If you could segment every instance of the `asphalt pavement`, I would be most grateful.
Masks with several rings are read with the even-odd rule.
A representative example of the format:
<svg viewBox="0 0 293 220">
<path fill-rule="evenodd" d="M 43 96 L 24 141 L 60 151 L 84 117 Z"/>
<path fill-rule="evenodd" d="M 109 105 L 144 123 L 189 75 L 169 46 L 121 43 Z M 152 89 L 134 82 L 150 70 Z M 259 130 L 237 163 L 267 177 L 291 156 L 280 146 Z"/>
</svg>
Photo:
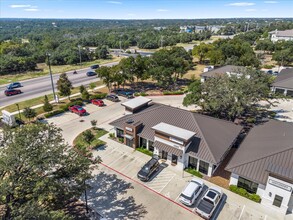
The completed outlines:
<svg viewBox="0 0 293 220">
<path fill-rule="evenodd" d="M 27 80 L 20 81 L 23 87 L 19 88 L 22 92 L 21 94 L 12 96 L 5 96 L 4 93 L 7 85 L 0 86 L 0 107 L 2 107 L 16 103 L 22 101 L 34 98 L 48 94 L 51 94 L 52 92 L 51 80 L 49 74 L 45 76 Z M 88 68 L 84 68 L 86 69 L 77 70 L 78 74 L 73 74 L 73 71 L 66 72 L 69 79 L 74 87 L 82 85 L 87 85 L 91 83 L 91 82 L 95 82 L 101 80 L 95 76 L 90 77 L 86 76 L 86 72 L 92 69 Z M 56 84 L 59 77 L 61 73 L 53 75 L 53 79 L 55 87 L 55 91 L 57 92 Z M 114 62 L 110 63 L 101 65 L 102 66 L 111 66 L 116 65 L 120 62 Z"/>
</svg>

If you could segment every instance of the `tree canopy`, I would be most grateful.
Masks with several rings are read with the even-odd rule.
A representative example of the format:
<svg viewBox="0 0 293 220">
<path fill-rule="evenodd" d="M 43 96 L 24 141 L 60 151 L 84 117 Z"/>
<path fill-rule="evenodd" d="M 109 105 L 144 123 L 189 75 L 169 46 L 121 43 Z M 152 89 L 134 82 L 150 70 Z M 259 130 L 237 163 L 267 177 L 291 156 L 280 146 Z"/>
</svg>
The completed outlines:
<svg viewBox="0 0 293 220">
<path fill-rule="evenodd" d="M 59 90 L 59 94 L 62 96 L 68 96 L 68 98 L 71 94 L 71 89 L 73 88 L 72 85 L 71 81 L 69 80 L 66 74 L 67 73 L 62 73 L 59 78 L 57 82 L 57 89 Z"/>
<path fill-rule="evenodd" d="M 68 219 L 71 217 L 64 212 L 64 207 L 74 198 L 79 198 L 87 186 L 83 183 L 91 177 L 91 170 L 90 166 L 92 163 L 89 159 L 81 155 L 64 142 L 60 129 L 53 125 L 43 124 L 31 124 L 20 127 L 14 129 L 6 128 L 0 141 L 0 196 L 1 204 L 5 204 L 5 219 Z"/>
</svg>

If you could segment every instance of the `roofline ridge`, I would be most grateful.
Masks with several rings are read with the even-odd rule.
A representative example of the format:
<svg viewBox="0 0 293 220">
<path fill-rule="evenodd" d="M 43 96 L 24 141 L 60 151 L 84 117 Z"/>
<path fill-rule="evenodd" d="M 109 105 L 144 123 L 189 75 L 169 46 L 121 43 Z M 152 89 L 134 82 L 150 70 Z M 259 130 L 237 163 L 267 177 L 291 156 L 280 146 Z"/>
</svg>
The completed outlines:
<svg viewBox="0 0 293 220">
<path fill-rule="evenodd" d="M 286 151 L 293 150 L 293 146 L 290 146 L 290 147 L 283 150 L 279 152 L 270 154 L 266 156 L 260 158 L 247 162 L 241 164 L 228 168 L 228 166 L 226 166 L 227 169 L 231 169 L 236 168 L 240 166 L 244 166 L 243 165 L 251 163 L 265 158 L 272 156 L 272 155 L 282 153 Z M 235 157 L 235 154 L 234 155 Z"/>
<path fill-rule="evenodd" d="M 207 118 L 213 119 L 219 121 L 225 121 L 226 123 L 233 124 L 237 126 L 238 125 L 234 123 L 234 122 L 222 119 L 218 118 L 203 114 L 195 112 L 191 112 L 195 114 L 195 115 L 199 115 Z M 240 125 L 239 125 L 239 126 L 243 127 Z"/>
</svg>

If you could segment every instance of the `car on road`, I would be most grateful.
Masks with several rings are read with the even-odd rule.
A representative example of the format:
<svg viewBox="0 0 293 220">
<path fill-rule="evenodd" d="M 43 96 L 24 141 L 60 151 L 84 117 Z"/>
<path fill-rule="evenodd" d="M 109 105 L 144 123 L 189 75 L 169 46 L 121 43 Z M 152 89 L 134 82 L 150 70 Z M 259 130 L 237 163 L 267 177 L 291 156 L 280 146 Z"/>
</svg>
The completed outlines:
<svg viewBox="0 0 293 220">
<path fill-rule="evenodd" d="M 140 180 L 145 182 L 149 180 L 151 176 L 154 172 L 158 171 L 160 166 L 159 159 L 157 156 L 155 156 L 145 164 L 138 173 L 137 176 Z"/>
<path fill-rule="evenodd" d="M 119 96 L 117 96 L 113 94 L 110 94 L 106 96 L 106 99 L 111 101 L 114 102 L 119 102 L 120 101 L 118 97 Z"/>
<path fill-rule="evenodd" d="M 180 195 L 179 200 L 182 203 L 188 206 L 192 206 L 201 193 L 203 189 L 204 185 L 203 181 L 199 179 L 193 178 L 182 192 Z"/>
<path fill-rule="evenodd" d="M 93 76 L 97 75 L 97 73 L 93 71 L 89 71 L 85 74 L 88 76 Z"/>
<path fill-rule="evenodd" d="M 9 89 L 12 89 L 22 87 L 21 83 L 18 82 L 14 82 L 10 84 L 6 87 Z"/>
<path fill-rule="evenodd" d="M 68 108 L 70 112 L 78 114 L 80 116 L 85 115 L 87 113 L 85 109 L 83 107 L 76 105 L 72 106 L 69 106 Z"/>
<path fill-rule="evenodd" d="M 97 64 L 94 65 L 93 66 L 92 64 L 91 69 L 95 69 L 99 68 L 99 65 Z"/>
<path fill-rule="evenodd" d="M 21 90 L 17 89 L 8 89 L 4 91 L 4 93 L 7 97 L 8 96 L 14 95 L 21 94 Z"/>
<path fill-rule="evenodd" d="M 98 99 L 93 99 L 92 98 L 91 103 L 100 107 L 104 106 L 105 105 L 103 101 L 104 100 Z"/>
<path fill-rule="evenodd" d="M 195 210 L 197 214 L 198 214 L 205 219 L 210 219 L 212 216 L 215 210 L 219 204 L 221 200 L 222 196 L 222 192 L 220 188 L 216 187 L 210 187 L 200 201 Z"/>
</svg>

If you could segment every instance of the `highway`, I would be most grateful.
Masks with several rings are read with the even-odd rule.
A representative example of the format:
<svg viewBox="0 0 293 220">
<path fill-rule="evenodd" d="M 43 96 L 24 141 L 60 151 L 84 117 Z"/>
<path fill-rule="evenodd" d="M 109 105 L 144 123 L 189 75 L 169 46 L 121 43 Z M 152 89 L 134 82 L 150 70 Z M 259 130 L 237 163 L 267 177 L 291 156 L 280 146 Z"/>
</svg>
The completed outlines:
<svg viewBox="0 0 293 220">
<path fill-rule="evenodd" d="M 12 96 L 5 96 L 4 93 L 7 85 L 0 86 L 0 108 L 9 105 L 26 100 L 53 93 L 52 90 L 51 82 L 49 74 L 45 76 L 27 80 L 20 81 L 23 87 L 19 88 L 22 92 L 21 94 Z M 90 77 L 86 76 L 86 72 L 90 70 L 90 67 L 85 69 L 77 70 L 78 74 L 73 74 L 73 71 L 66 72 L 69 79 L 72 83 L 74 87 L 82 85 L 87 85 L 91 83 L 91 82 L 95 82 L 101 80 L 95 76 Z M 55 92 L 57 92 L 56 83 L 59 78 L 60 74 L 53 74 L 53 79 L 55 87 Z M 114 62 L 106 64 L 100 66 L 111 66 L 116 65 L 120 62 Z"/>
</svg>

